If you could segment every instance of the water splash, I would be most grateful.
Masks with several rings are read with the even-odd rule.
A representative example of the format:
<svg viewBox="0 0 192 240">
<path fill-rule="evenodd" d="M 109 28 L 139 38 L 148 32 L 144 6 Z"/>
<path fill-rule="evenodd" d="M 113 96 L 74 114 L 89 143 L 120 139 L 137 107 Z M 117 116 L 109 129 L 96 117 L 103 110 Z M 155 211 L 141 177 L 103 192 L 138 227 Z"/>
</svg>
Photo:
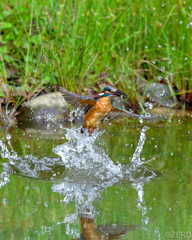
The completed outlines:
<svg viewBox="0 0 192 240">
<path fill-rule="evenodd" d="M 150 181 L 149 180 L 156 177 L 156 175 L 153 171 L 149 169 L 146 166 L 142 165 L 148 161 L 143 162 L 140 158 L 146 138 L 145 132 L 150 128 L 146 126 L 144 126 L 141 130 L 141 132 L 137 148 L 136 149 L 129 164 L 126 165 L 122 167 L 122 169 L 124 173 L 124 179 L 125 179 L 134 183 Z"/>
<path fill-rule="evenodd" d="M 133 163 L 133 166 L 141 165 L 142 164 L 140 159 L 140 155 L 142 151 L 144 145 L 145 139 L 146 141 L 146 137 L 145 133 L 147 129 L 148 131 L 149 127 L 145 126 L 144 126 L 141 131 L 141 133 L 137 148 L 136 149 L 131 160 L 131 163 Z"/>
<path fill-rule="evenodd" d="M 7 142 L 6 144 L 0 141 L 1 152 L 0 153 L 2 157 L 8 159 L 9 162 L 3 163 L 3 168 L 4 172 L 0 174 L 0 187 L 2 187 L 9 182 L 9 175 L 18 171 L 24 175 L 36 178 L 40 178 L 41 172 L 43 171 L 47 172 L 52 171 L 52 176 L 50 179 L 58 182 L 53 184 L 52 189 L 53 191 L 65 195 L 63 202 L 67 204 L 72 201 L 76 203 L 77 215 L 69 216 L 65 219 L 65 222 L 75 221 L 74 219 L 80 214 L 87 213 L 87 209 L 89 209 L 90 213 L 96 212 L 92 204 L 96 199 L 100 199 L 100 193 L 108 187 L 112 186 L 121 182 L 132 182 L 133 186 L 138 192 L 138 208 L 140 207 L 143 213 L 143 218 L 146 214 L 143 200 L 142 185 L 144 181 L 148 181 L 156 176 L 154 172 L 143 166 L 143 162 L 140 158 L 146 138 L 145 132 L 147 131 L 148 127 L 144 126 L 141 130 L 138 145 L 131 159 L 130 163 L 123 165 L 120 164 L 116 165 L 109 157 L 107 153 L 107 147 L 102 135 L 105 132 L 100 132 L 97 130 L 90 136 L 86 132 L 83 136 L 80 132 L 80 128 L 73 126 L 71 129 L 65 129 L 67 142 L 54 148 L 53 147 L 53 152 L 60 156 L 60 158 L 50 158 L 46 157 L 40 158 L 35 157 L 31 154 L 20 158 L 12 148 L 10 140 L 12 135 L 7 134 Z M 64 174 L 60 174 L 59 178 L 54 177 L 54 172 L 52 168 L 56 163 L 59 166 L 65 166 Z"/>
<path fill-rule="evenodd" d="M 54 185 L 52 188 L 52 190 L 61 194 L 65 195 L 64 202 L 69 203 L 70 201 L 74 201 L 79 212 L 83 213 L 86 212 L 86 208 L 91 209 L 93 208 L 92 204 L 93 200 L 100 197 L 100 192 L 106 188 L 113 185 L 123 179 L 123 173 L 121 168 L 113 163 L 104 150 L 105 142 L 101 137 L 103 133 L 96 130 L 91 137 L 87 132 L 82 136 L 79 129 L 75 127 L 70 128 L 72 129 L 66 129 L 66 137 L 68 142 L 58 146 L 53 149 L 54 153 L 58 154 L 62 159 L 66 167 L 66 177 L 64 178 L 62 183 Z"/>
<path fill-rule="evenodd" d="M 74 127 L 70 129 L 66 129 L 66 137 L 68 141 L 67 143 L 58 146 L 53 148 L 53 152 L 59 155 L 62 159 L 67 169 L 73 168 L 73 171 L 78 172 L 82 170 L 85 171 L 86 169 L 86 175 L 90 175 L 93 171 L 96 172 L 97 170 L 101 173 L 105 174 L 107 179 L 116 176 L 122 178 L 122 174 L 121 170 L 118 166 L 114 164 L 102 148 L 102 144 L 103 145 L 107 146 L 101 137 L 104 132 L 98 132 L 97 129 L 91 137 L 87 132 L 82 136 L 79 128 Z M 97 177 L 99 178 L 98 174 L 95 173 Z"/>
<path fill-rule="evenodd" d="M 39 178 L 43 171 L 44 172 L 52 171 L 53 173 L 53 177 L 54 175 L 54 170 L 53 172 L 52 170 L 52 166 L 53 168 L 58 162 L 61 166 L 62 163 L 59 158 L 55 158 L 41 157 L 43 158 L 34 157 L 31 153 L 30 155 L 26 155 L 23 157 L 19 157 L 17 153 L 13 150 L 10 139 L 11 139 L 11 135 L 7 134 L 6 138 L 8 139 L 7 144 L 4 144 L 0 139 L 0 145 L 1 149 L 0 153 L 2 158 L 6 159 L 10 162 L 4 162 L 3 165 L 3 171 L 0 176 L 0 188 L 4 186 L 5 184 L 9 182 L 9 175 L 17 172 L 28 177 Z"/>
<path fill-rule="evenodd" d="M 147 131 L 148 127 L 144 126 L 142 129 L 138 145 L 129 164 L 122 166 L 121 164 L 115 165 L 103 148 L 103 144 L 107 148 L 105 143 L 102 137 L 103 133 L 96 130 L 92 136 L 80 134 L 80 129 L 73 127 L 71 129 L 67 129 L 66 137 L 68 142 L 53 148 L 54 153 L 58 154 L 62 159 L 66 167 L 66 176 L 61 183 L 55 184 L 52 188 L 53 191 L 65 195 L 64 201 L 66 204 L 72 201 L 76 203 L 77 210 L 79 213 L 83 213 L 87 212 L 86 209 L 93 210 L 92 202 L 97 198 L 99 198 L 102 191 L 108 187 L 118 183 L 121 181 L 129 181 L 136 183 L 147 181 L 156 176 L 154 172 L 150 170 L 148 170 L 146 166 L 143 166 L 143 163 L 140 158 L 146 138 L 145 132 Z"/>
<path fill-rule="evenodd" d="M 142 212 L 142 222 L 146 225 L 147 225 L 149 221 L 149 217 L 147 217 L 147 207 L 145 206 L 144 193 L 143 184 L 144 186 L 143 182 L 140 182 L 136 183 L 132 183 L 132 188 L 133 186 L 134 190 L 135 188 L 138 194 L 137 205 L 138 210 Z"/>
</svg>

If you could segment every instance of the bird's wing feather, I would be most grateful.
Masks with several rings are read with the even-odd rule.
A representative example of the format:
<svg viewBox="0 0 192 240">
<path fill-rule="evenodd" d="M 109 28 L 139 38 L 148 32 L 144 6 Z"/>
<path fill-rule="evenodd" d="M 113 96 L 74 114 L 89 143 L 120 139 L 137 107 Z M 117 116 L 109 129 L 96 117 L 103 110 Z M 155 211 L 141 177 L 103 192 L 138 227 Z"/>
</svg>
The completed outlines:
<svg viewBox="0 0 192 240">
<path fill-rule="evenodd" d="M 77 108 L 79 107 L 80 109 L 82 106 L 83 105 L 87 105 L 87 104 L 91 106 L 94 106 L 96 104 L 96 100 L 93 99 L 88 97 L 79 95 L 65 90 L 63 88 L 61 92 L 61 93 L 67 103 L 71 105 L 72 107 Z"/>
<path fill-rule="evenodd" d="M 144 116 L 135 114 L 131 112 L 121 109 L 120 108 L 112 107 L 112 108 L 111 112 L 107 115 L 108 118 L 115 119 L 126 117 L 131 118 L 136 118 L 149 119 L 149 118 Z"/>
</svg>

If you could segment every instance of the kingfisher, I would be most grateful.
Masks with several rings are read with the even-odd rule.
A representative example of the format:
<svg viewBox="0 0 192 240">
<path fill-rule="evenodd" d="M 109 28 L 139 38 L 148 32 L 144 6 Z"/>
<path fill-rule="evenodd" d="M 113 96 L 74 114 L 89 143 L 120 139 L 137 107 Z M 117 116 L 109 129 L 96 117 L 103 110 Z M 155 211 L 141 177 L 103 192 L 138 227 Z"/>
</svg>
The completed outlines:
<svg viewBox="0 0 192 240">
<path fill-rule="evenodd" d="M 106 86 L 97 98 L 91 98 L 84 96 L 78 95 L 76 94 L 63 89 L 64 88 L 60 88 L 60 91 L 66 102 L 75 108 L 84 108 L 85 117 L 84 119 L 84 123 L 81 129 L 81 133 L 85 133 L 86 128 L 90 134 L 91 135 L 96 127 L 98 126 L 105 117 L 107 117 L 111 119 L 116 119 L 124 117 L 133 117 L 147 119 L 149 118 L 142 115 L 138 115 L 128 111 L 113 106 L 111 102 L 111 97 L 128 97 L 126 94 L 121 92 L 115 88 L 110 86 Z"/>
</svg>

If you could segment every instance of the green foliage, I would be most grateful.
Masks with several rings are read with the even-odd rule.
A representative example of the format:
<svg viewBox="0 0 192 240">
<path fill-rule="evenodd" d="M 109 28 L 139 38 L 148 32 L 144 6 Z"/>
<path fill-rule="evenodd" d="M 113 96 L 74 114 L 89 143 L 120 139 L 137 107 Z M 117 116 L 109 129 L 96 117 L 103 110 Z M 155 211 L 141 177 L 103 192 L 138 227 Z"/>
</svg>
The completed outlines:
<svg viewBox="0 0 192 240">
<path fill-rule="evenodd" d="M 4 81 L 8 77 L 2 63 L 7 63 L 16 67 L 17 73 L 10 78 L 21 78 L 24 80 L 19 85 L 29 85 L 32 92 L 44 85 L 49 86 L 59 84 L 73 91 L 82 91 L 84 87 L 89 87 L 98 81 L 100 74 L 104 73 L 112 82 L 116 83 L 128 93 L 132 99 L 137 98 L 141 101 L 140 97 L 133 94 L 137 89 L 134 75 L 150 80 L 167 82 L 171 89 L 173 85 L 180 91 L 185 91 L 191 89 L 192 54 L 191 15 L 191 2 L 188 0 L 184 2 L 176 0 L 164 2 L 151 0 L 143 2 L 130 0 L 104 1 L 78 0 L 70 1 L 34 0 L 30 1 L 6 0 L 0 4 L 2 14 L 0 18 L 0 36 L 1 76 Z"/>
</svg>

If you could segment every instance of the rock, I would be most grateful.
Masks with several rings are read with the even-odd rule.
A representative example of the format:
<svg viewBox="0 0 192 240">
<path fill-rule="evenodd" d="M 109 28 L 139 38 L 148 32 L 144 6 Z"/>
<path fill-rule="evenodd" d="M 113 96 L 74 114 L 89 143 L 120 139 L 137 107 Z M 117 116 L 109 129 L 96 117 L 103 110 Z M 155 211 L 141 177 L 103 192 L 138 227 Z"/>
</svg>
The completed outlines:
<svg viewBox="0 0 192 240">
<path fill-rule="evenodd" d="M 2 127 L 7 128 L 7 127 L 9 128 L 15 125 L 16 125 L 17 122 L 15 118 L 13 117 L 11 117 L 2 112 L 0 112 L 0 127 Z"/>
<path fill-rule="evenodd" d="M 122 109 L 128 110 L 129 111 L 130 106 L 128 104 L 124 99 L 117 97 L 112 97 L 111 100 L 112 105 L 115 107 Z"/>
<path fill-rule="evenodd" d="M 158 103 L 158 106 L 161 106 L 171 108 L 176 108 L 181 105 L 180 104 L 178 100 L 172 96 L 170 95 L 172 95 L 168 86 L 168 85 L 156 82 L 149 84 L 146 81 L 140 80 L 139 84 L 139 88 L 142 94 L 143 95 L 147 96 L 153 103 Z"/>
<path fill-rule="evenodd" d="M 24 103 L 24 104 L 19 110 L 18 119 L 20 123 L 29 126 L 34 126 L 36 125 L 41 126 L 49 124 L 62 123 L 66 120 L 67 120 L 68 112 L 66 109 L 66 103 L 64 99 L 61 94 L 62 93 L 56 92 L 52 92 L 54 93 L 45 94 L 38 97 L 30 100 L 28 103 Z"/>
<path fill-rule="evenodd" d="M 8 120 L 6 114 L 5 114 L 1 112 L 0 113 L 0 125 L 2 126 L 3 125 L 7 125 L 8 124 Z"/>
<path fill-rule="evenodd" d="M 172 117 L 188 117 L 192 116 L 190 115 L 184 110 L 179 110 L 173 109 L 162 107 L 156 107 L 150 110 L 147 111 L 151 114 L 153 120 L 154 119 L 162 118 L 164 119 Z"/>
</svg>

